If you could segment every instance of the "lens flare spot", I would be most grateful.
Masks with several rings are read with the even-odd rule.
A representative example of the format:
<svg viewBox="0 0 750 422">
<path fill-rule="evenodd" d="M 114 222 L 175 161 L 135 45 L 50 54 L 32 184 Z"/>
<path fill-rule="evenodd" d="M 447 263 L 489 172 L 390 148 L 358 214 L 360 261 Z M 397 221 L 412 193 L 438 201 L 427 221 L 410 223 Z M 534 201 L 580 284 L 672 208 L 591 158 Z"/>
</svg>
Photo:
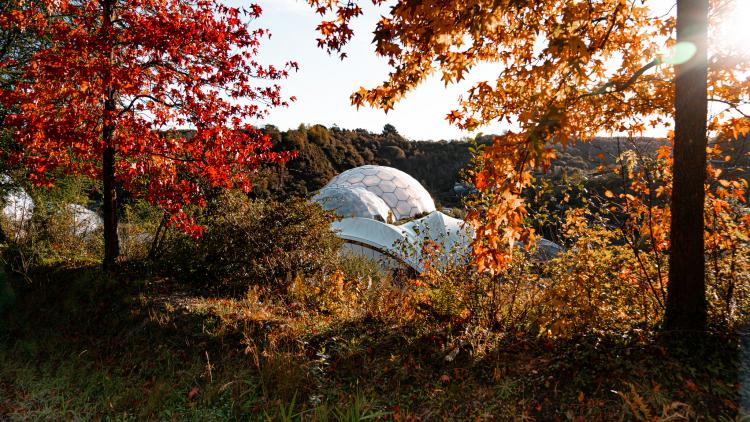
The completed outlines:
<svg viewBox="0 0 750 422">
<path fill-rule="evenodd" d="M 682 42 L 674 45 L 666 54 L 662 56 L 661 61 L 668 64 L 677 65 L 685 63 L 691 59 L 695 54 L 697 50 L 696 46 L 692 43 L 688 42 Z"/>
</svg>

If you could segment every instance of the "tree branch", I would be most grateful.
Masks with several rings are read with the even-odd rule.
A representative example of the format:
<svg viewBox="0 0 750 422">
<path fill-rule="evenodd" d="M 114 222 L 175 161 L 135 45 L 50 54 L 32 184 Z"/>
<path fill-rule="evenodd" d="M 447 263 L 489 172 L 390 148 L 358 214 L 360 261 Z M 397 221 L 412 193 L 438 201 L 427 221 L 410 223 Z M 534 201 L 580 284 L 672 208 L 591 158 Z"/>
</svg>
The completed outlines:
<svg viewBox="0 0 750 422">
<path fill-rule="evenodd" d="M 631 77 L 631 78 L 624 82 L 615 81 L 611 81 L 603 85 L 597 90 L 579 96 L 578 99 L 582 99 L 588 97 L 619 92 L 623 91 L 634 84 L 647 71 L 661 63 L 660 59 L 654 59 L 636 71 Z"/>
<path fill-rule="evenodd" d="M 746 118 L 750 118 L 750 115 L 749 115 L 741 110 L 740 108 L 743 104 L 738 103 L 734 103 L 730 101 L 712 97 L 707 100 L 710 102 L 716 102 L 724 104 L 729 106 L 728 110 L 729 109 L 733 110 L 737 112 L 741 115 Z"/>
</svg>

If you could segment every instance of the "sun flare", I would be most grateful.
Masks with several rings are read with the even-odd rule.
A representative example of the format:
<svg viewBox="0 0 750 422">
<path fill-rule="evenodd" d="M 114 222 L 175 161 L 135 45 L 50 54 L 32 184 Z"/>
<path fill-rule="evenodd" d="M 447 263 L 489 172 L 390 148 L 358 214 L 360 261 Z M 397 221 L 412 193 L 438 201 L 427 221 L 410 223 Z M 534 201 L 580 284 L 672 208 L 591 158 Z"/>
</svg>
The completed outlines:
<svg viewBox="0 0 750 422">
<path fill-rule="evenodd" d="M 716 28 L 717 41 L 724 47 L 728 48 L 734 51 L 745 52 L 750 50 L 750 0 L 735 0 L 727 3 L 725 9 L 720 11 Z"/>
</svg>

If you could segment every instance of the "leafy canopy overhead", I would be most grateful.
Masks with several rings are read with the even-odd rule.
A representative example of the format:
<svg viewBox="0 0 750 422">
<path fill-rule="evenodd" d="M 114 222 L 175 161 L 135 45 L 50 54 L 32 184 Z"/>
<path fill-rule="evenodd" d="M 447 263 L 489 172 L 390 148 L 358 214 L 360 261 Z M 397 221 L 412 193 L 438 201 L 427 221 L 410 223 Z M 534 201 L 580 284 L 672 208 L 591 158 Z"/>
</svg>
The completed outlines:
<svg viewBox="0 0 750 422">
<path fill-rule="evenodd" d="M 42 0 L 24 2 L 21 7 L 0 12 L 0 29 L 27 31 L 48 42 L 23 67 L 23 82 L 1 93 L 2 103 L 17 111 L 6 118 L 4 124 L 13 128 L 15 140 L 21 148 L 15 158 L 27 165 L 32 182 L 43 185 L 52 183 L 57 170 L 102 179 L 102 152 L 111 147 L 115 157 L 115 180 L 128 191 L 140 193 L 172 214 L 173 220 L 188 229 L 193 228 L 183 210 L 185 204 L 202 204 L 204 198 L 198 180 L 214 187 L 238 186 L 249 191 L 254 170 L 262 163 L 284 161 L 289 155 L 271 152 L 269 139 L 249 123 L 265 116 L 269 108 L 286 105 L 278 85 L 258 80 L 279 81 L 297 64 L 289 63 L 285 69 L 261 65 L 255 59 L 261 39 L 269 34 L 263 29 L 249 29 L 248 21 L 261 15 L 261 7 L 231 8 L 211 0 Z M 191 138 L 178 136 L 170 130 L 181 126 L 196 130 Z M 16 64 L 10 59 L 0 63 L 3 69 Z"/>
<path fill-rule="evenodd" d="M 495 63 L 499 74 L 495 80 L 477 82 L 446 117 L 456 126 L 471 130 L 492 121 L 504 121 L 515 127 L 483 151 L 474 176 L 477 187 L 485 194 L 482 209 L 469 215 L 479 234 L 474 250 L 479 268 L 497 268 L 508 261 L 507 245 L 532 233 L 518 229 L 526 213 L 519 193 L 529 180 L 529 168 L 547 165 L 554 153 L 545 143 L 592 139 L 596 134 L 617 132 L 639 135 L 650 127 L 666 126 L 672 121 L 674 98 L 674 65 L 683 46 L 664 52 L 675 44 L 675 18 L 669 14 L 658 16 L 649 8 L 654 2 L 615 0 L 398 0 L 374 28 L 375 53 L 388 59 L 391 69 L 386 81 L 377 87 L 360 89 L 352 95 L 352 104 L 377 107 L 387 110 L 427 78 L 437 73 L 446 84 L 460 81 L 479 63 Z M 713 38 L 709 64 L 709 94 L 718 106 L 708 128 L 714 132 L 730 126 L 737 133 L 749 130 L 741 109 L 750 99 L 750 79 L 743 77 L 750 69 L 747 53 Z M 340 52 L 353 35 L 349 22 L 363 12 L 363 1 L 307 0 L 324 18 L 319 27 L 319 45 L 331 52 Z M 711 0 L 712 35 L 727 22 L 733 6 L 732 0 Z M 371 0 L 374 5 L 384 4 L 384 0 Z"/>
</svg>

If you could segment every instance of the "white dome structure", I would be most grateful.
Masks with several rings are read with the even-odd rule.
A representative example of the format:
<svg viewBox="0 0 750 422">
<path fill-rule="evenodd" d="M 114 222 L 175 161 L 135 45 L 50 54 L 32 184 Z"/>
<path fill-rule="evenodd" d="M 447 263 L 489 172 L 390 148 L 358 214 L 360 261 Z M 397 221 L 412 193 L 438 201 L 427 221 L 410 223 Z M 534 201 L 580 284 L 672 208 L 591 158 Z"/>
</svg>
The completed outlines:
<svg viewBox="0 0 750 422">
<path fill-rule="evenodd" d="M 427 258 L 424 254 L 425 245 L 432 243 L 436 247 L 429 258 L 431 265 L 468 264 L 471 250 L 472 231 L 465 222 L 437 211 L 430 195 L 420 183 L 406 173 L 390 167 L 366 165 L 348 170 L 335 177 L 311 199 L 327 210 L 334 210 L 341 220 L 333 222 L 331 227 L 344 242 L 342 252 L 366 257 L 378 263 L 385 269 L 391 269 L 407 267 L 419 272 L 424 271 Z M 557 255 L 562 248 L 542 238 L 535 259 L 548 260 Z M 398 225 L 390 223 L 425 213 L 429 213 L 420 218 Z"/>
<path fill-rule="evenodd" d="M 388 222 L 393 220 L 392 214 L 388 205 L 379 197 L 375 194 L 361 187 L 326 186 L 319 191 L 312 199 L 312 201 L 320 204 L 323 209 L 328 210 L 333 210 L 340 217 L 345 218 L 356 217 L 367 218 L 384 222 Z"/>
<path fill-rule="evenodd" d="M 75 204 L 67 204 L 66 207 L 67 211 L 71 214 L 73 226 L 72 231 L 75 236 L 84 237 L 94 232 L 103 226 L 103 219 L 96 213 L 81 205 Z"/>
<path fill-rule="evenodd" d="M 34 208 L 34 203 L 32 199 L 26 191 L 20 188 L 8 192 L 4 197 L 3 200 L 4 205 L 2 210 L 3 216 L 17 228 L 20 228 L 28 223 L 31 219 Z"/>
<path fill-rule="evenodd" d="M 30 195 L 22 188 L 18 187 L 12 185 L 13 181 L 8 175 L 0 175 L 0 185 L 6 184 L 13 186 L 0 198 L 0 203 L 2 206 L 2 216 L 8 226 L 7 228 L 12 236 L 17 239 L 25 235 L 31 221 L 35 208 L 34 202 Z M 103 224 L 102 218 L 92 211 L 81 205 L 75 204 L 65 204 L 63 210 L 69 214 L 72 220 L 71 232 L 76 236 L 85 237 L 99 229 Z"/>
<path fill-rule="evenodd" d="M 416 179 L 404 172 L 390 167 L 371 165 L 366 165 L 345 171 L 332 179 L 323 189 L 331 187 L 356 188 L 363 188 L 379 197 L 390 209 L 396 221 L 424 213 L 435 211 L 435 204 L 429 193 Z"/>
</svg>

